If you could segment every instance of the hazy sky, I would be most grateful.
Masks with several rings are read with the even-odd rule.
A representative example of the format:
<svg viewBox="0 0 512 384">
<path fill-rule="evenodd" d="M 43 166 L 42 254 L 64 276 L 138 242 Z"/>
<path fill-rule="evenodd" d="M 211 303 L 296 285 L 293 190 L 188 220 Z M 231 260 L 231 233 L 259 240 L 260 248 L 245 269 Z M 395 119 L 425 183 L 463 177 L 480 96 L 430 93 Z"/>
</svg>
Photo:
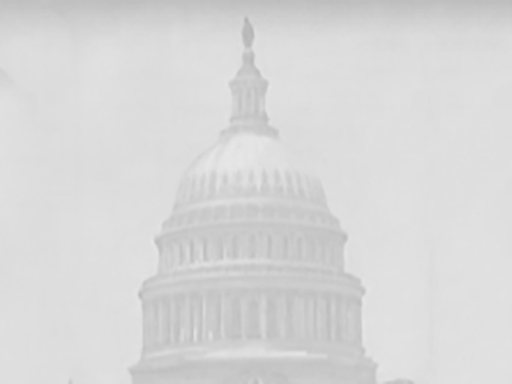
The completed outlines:
<svg viewBox="0 0 512 384">
<path fill-rule="evenodd" d="M 249 15 L 256 29 L 256 64 L 270 83 L 266 104 L 271 124 L 279 129 L 284 142 L 308 158 L 323 182 L 331 209 L 348 233 L 347 253 L 349 270 L 362 278 L 367 291 L 364 301 L 365 346 L 369 355 L 379 364 L 379 380 L 408 376 L 421 384 L 511 383 L 512 331 L 512 200 L 512 12 L 504 6 L 365 6 L 228 6 L 91 6 L 87 8 L 57 7 L 49 1 L 21 10 L 6 9 L 0 12 L 0 65 L 18 86 L 18 91 L 1 90 L 0 131 L 0 383 L 66 383 L 71 376 L 76 384 L 130 383 L 127 368 L 139 359 L 141 347 L 141 310 L 137 295 L 142 282 L 156 271 L 157 251 L 152 240 L 171 211 L 180 177 L 193 158 L 216 141 L 219 130 L 227 126 L 231 104 L 228 84 L 241 63 L 242 44 L 240 34 L 243 16 Z M 32 116 L 25 119 L 12 107 L 26 101 L 36 103 Z"/>
</svg>

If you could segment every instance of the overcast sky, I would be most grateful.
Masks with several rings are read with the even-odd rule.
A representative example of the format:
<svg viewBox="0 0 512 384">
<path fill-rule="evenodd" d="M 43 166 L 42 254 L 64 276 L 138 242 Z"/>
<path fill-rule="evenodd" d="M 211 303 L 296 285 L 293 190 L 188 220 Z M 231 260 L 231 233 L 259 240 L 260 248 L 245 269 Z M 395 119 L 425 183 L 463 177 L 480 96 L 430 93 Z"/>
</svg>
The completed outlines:
<svg viewBox="0 0 512 384">
<path fill-rule="evenodd" d="M 348 270 L 362 278 L 367 291 L 364 301 L 364 334 L 367 352 L 379 365 L 379 380 L 408 376 L 421 384 L 450 384 L 511 383 L 512 329 L 512 202 L 512 10 L 503 6 L 327 6 L 161 6 L 51 7 L 51 1 L 21 10 L 6 8 L 0 13 L 0 65 L 18 88 L 1 90 L 0 150 L 0 383 L 65 383 L 72 377 L 75 384 L 131 383 L 127 368 L 139 359 L 141 347 L 141 310 L 137 294 L 142 282 L 156 271 L 157 251 L 152 240 L 171 211 L 181 175 L 195 157 L 216 141 L 218 132 L 228 124 L 231 102 L 228 85 L 242 61 L 241 29 L 243 16 L 249 16 L 255 28 L 256 63 L 269 83 L 267 109 L 271 124 L 280 130 L 282 141 L 308 158 L 324 185 L 331 209 L 350 236 L 347 246 Z"/>
</svg>

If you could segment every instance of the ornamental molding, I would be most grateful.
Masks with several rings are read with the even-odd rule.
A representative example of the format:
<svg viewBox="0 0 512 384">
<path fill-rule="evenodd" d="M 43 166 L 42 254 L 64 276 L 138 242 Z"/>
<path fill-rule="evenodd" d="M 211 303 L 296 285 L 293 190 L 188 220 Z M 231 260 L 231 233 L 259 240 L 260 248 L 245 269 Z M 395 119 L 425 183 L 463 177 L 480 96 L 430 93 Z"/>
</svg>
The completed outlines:
<svg viewBox="0 0 512 384">
<path fill-rule="evenodd" d="M 302 207 L 282 205 L 249 203 L 235 204 L 225 203 L 227 204 L 200 207 L 183 211 L 175 210 L 169 219 L 164 222 L 162 231 L 166 231 L 191 227 L 236 223 L 259 223 L 268 222 L 283 223 L 293 225 L 303 224 L 327 228 L 334 230 L 340 230 L 339 220 L 329 212 L 324 210 L 311 209 L 307 207 Z"/>
</svg>

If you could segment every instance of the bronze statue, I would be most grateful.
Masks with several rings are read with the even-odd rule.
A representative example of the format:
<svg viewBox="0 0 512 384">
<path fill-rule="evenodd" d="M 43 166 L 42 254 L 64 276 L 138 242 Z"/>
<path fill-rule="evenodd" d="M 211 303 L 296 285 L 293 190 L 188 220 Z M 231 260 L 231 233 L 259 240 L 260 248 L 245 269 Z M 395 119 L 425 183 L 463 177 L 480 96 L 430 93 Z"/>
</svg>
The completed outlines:
<svg viewBox="0 0 512 384">
<path fill-rule="evenodd" d="M 244 20 L 244 25 L 242 33 L 243 37 L 243 40 L 245 48 L 251 48 L 254 38 L 254 30 L 248 18 L 246 16 Z"/>
</svg>

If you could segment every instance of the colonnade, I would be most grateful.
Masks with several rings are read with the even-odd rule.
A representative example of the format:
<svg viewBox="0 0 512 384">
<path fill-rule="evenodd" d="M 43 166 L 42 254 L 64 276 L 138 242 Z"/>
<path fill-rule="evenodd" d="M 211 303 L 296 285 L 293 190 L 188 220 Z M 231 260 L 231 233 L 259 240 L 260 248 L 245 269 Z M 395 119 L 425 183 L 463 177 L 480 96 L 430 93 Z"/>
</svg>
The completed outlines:
<svg viewBox="0 0 512 384">
<path fill-rule="evenodd" d="M 255 232 L 222 234 L 215 236 L 197 236 L 170 241 L 165 244 L 160 259 L 160 271 L 164 273 L 180 267 L 203 263 L 214 262 L 223 260 L 260 259 L 278 259 L 283 260 L 309 262 L 326 266 L 343 268 L 343 244 L 339 241 L 327 241 L 323 238 L 312 235 L 296 233 L 280 233 L 276 231 L 259 231 Z"/>
<path fill-rule="evenodd" d="M 246 89 L 242 91 L 238 91 L 236 95 L 234 95 L 233 100 L 233 116 L 238 117 L 245 117 L 258 116 L 264 112 L 264 96 L 261 90 L 254 88 Z"/>
<path fill-rule="evenodd" d="M 361 342 L 361 309 L 359 300 L 332 293 L 290 292 L 269 291 L 265 292 L 241 291 L 212 292 L 208 291 L 175 294 L 144 302 L 144 346 L 147 351 L 168 347 L 227 340 L 279 340 L 357 344 Z"/>
</svg>

